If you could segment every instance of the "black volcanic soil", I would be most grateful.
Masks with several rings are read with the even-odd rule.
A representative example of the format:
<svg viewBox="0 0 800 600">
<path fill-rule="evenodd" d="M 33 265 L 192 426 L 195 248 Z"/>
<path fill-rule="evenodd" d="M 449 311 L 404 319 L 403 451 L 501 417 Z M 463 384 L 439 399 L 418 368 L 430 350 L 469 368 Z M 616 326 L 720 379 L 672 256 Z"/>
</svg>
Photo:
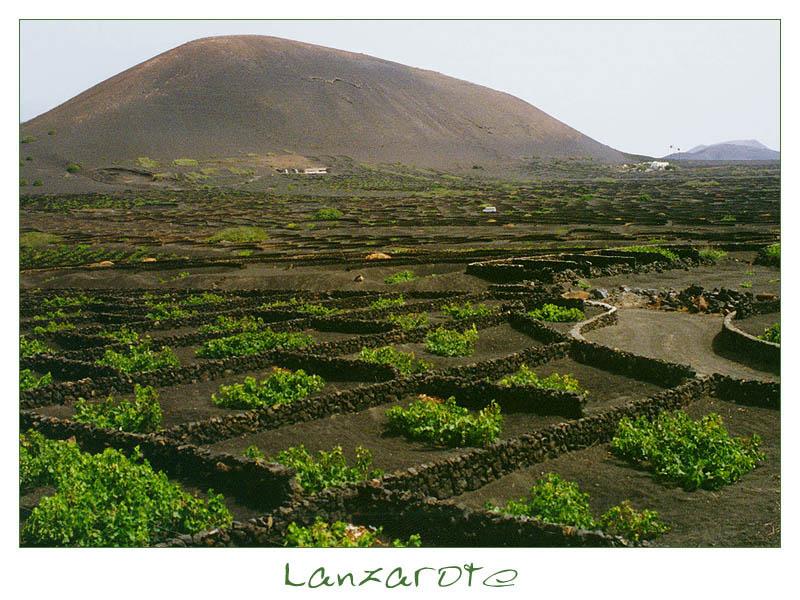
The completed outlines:
<svg viewBox="0 0 800 600">
<path fill-rule="evenodd" d="M 698 284 L 709 290 L 716 288 L 726 288 L 755 294 L 766 293 L 780 295 L 780 270 L 774 267 L 750 264 L 756 255 L 751 252 L 735 252 L 713 265 L 702 266 L 688 270 L 675 269 L 658 272 L 619 275 L 597 278 L 589 280 L 594 287 L 611 289 L 623 285 L 631 287 L 659 289 L 670 288 L 682 290 L 691 285 Z M 747 288 L 747 282 L 753 284 Z"/>
<path fill-rule="evenodd" d="M 220 386 L 241 382 L 249 375 L 260 380 L 268 376 L 272 367 L 263 369 L 231 375 L 216 379 L 157 388 L 159 399 L 163 414 L 163 428 L 167 429 L 180 424 L 220 416 L 238 413 L 242 411 L 218 407 L 211 402 L 211 395 L 219 391 Z M 36 409 L 41 414 L 62 418 L 70 418 L 74 413 L 74 407 L 70 405 L 52 405 Z M 326 386 L 314 396 L 318 396 L 363 385 L 359 382 L 326 380 Z M 131 399 L 133 394 L 119 396 L 120 398 Z"/>
<path fill-rule="evenodd" d="M 497 326 L 479 329 L 479 336 L 476 346 L 475 352 L 468 356 L 458 357 L 445 357 L 435 355 L 427 351 L 424 343 L 394 344 L 395 349 L 405 352 L 413 352 L 417 358 L 420 358 L 432 364 L 434 369 L 444 369 L 457 366 L 468 365 L 490 360 L 518 352 L 530 347 L 541 346 L 542 343 L 525 334 L 518 331 L 506 323 Z M 447 328 L 462 331 L 468 326 L 463 324 L 457 325 L 450 324 Z M 348 355 L 349 358 L 357 358 L 357 353 Z"/>
<path fill-rule="evenodd" d="M 620 405 L 633 400 L 652 396 L 661 392 L 665 389 L 653 384 L 617 374 L 575 361 L 569 358 L 561 358 L 533 367 L 534 371 L 541 377 L 545 377 L 553 373 L 564 374 L 569 374 L 576 378 L 582 388 L 589 391 L 585 410 L 590 413 L 605 410 L 613 406 Z"/>
<path fill-rule="evenodd" d="M 197 167 L 175 167 L 171 157 L 159 158 L 159 169 L 197 175 L 208 169 L 222 169 L 208 180 L 175 180 L 157 189 L 131 184 L 125 194 L 112 194 L 116 185 L 94 182 L 104 195 L 26 196 L 48 191 L 48 186 L 20 186 L 20 231 L 59 234 L 49 245 L 31 235 L 20 246 L 20 300 L 26 307 L 38 307 L 36 288 L 49 292 L 64 287 L 109 289 L 104 296 L 135 304 L 139 293 L 126 294 L 128 288 L 213 290 L 222 289 L 342 290 L 476 292 L 487 290 L 493 283 L 464 273 L 469 261 L 542 254 L 558 249 L 573 253 L 634 243 L 675 243 L 699 248 L 710 244 L 753 249 L 778 240 L 780 233 L 780 164 L 680 165 L 670 172 L 640 173 L 597 161 L 532 160 L 524 176 L 510 165 L 495 180 L 466 165 L 459 175 L 397 165 L 343 165 L 326 177 L 280 176 L 268 162 L 288 157 L 241 156 L 260 170 L 249 183 L 227 187 L 225 169 L 244 165 L 219 159 L 202 160 Z M 776 479 L 768 477 L 778 458 L 722 492 L 687 494 L 665 488 L 662 504 L 649 477 L 625 465 L 609 463 L 602 447 L 560 458 L 565 473 L 576 472 L 606 506 L 627 497 L 649 501 L 673 523 L 673 532 L 662 540 L 667 545 L 778 544 L 778 496 Z M 589 340 L 676 362 L 689 362 L 704 373 L 721 372 L 743 378 L 780 379 L 715 353 L 714 340 L 721 327 L 721 317 L 622 309 L 619 325 L 588 333 Z M 380 467 L 390 469 L 442 458 L 450 452 L 382 436 L 382 407 L 257 434 L 257 442 L 271 453 L 300 442 L 324 450 L 341 443 L 350 454 L 358 443 L 370 446 Z M 589 285 L 645 287 L 735 287 L 752 280 L 752 293 L 779 291 L 779 268 L 750 266 L 755 251 L 735 252 L 715 267 L 597 279 Z M 563 359 L 536 369 L 570 371 L 590 390 L 589 411 L 660 392 L 659 388 Z M 164 388 L 168 424 L 215 414 L 208 399 L 224 379 L 192 385 Z M 505 328 L 496 335 L 484 330 L 478 352 L 463 363 L 494 358 L 538 343 Z M 748 421 L 758 410 L 729 415 L 742 434 L 763 428 L 775 434 L 768 440 L 770 456 L 777 456 L 778 412 Z M 250 243 L 218 243 L 208 238 L 226 227 L 261 226 L 268 240 Z M 517 435 L 564 419 L 508 413 L 504 435 Z M 47 143 L 56 144 L 54 139 L 20 146 L 33 159 L 20 166 L 20 176 L 35 180 Z M 63 165 L 46 156 L 56 182 L 80 187 L 88 172 L 65 177 Z M 413 282 L 390 287 L 383 282 L 386 275 L 409 268 L 421 276 Z M 320 222 L 315 215 L 320 206 L 337 207 L 345 214 L 337 222 Z M 135 250 L 135 256 L 156 255 L 154 264 L 133 264 L 124 257 Z M 220 443 L 239 454 L 252 441 L 242 438 Z M 371 252 L 388 252 L 394 263 L 364 261 Z M 116 262 L 113 268 L 88 268 L 89 263 L 107 258 Z M 496 205 L 498 213 L 481 214 L 484 204 Z M 533 480 L 529 477 L 512 490 L 515 495 Z M 503 287 L 493 287 L 499 297 L 512 298 Z M 102 318 L 87 326 L 111 328 Z M 720 402 L 719 411 L 740 409 Z"/>
<path fill-rule="evenodd" d="M 195 364 L 200 364 L 212 359 L 197 356 L 196 352 L 202 347 L 202 344 L 187 346 L 175 346 L 171 348 L 177 356 L 181 366 L 187 366 Z M 312 337 L 314 341 L 313 344 L 318 344 L 332 342 L 350 338 L 358 337 L 358 334 L 349 334 L 345 333 L 321 331 L 311 329 L 307 329 L 300 332 Z"/>
<path fill-rule="evenodd" d="M 711 412 L 721 413 L 729 431 L 735 435 L 750 435 L 757 432 L 763 439 L 763 449 L 768 457 L 761 465 L 734 484 L 715 491 L 698 490 L 690 492 L 656 482 L 648 472 L 633 467 L 611 455 L 608 444 L 570 453 L 512 473 L 477 490 L 459 496 L 454 499 L 474 508 L 482 508 L 486 502 L 501 504 L 508 500 L 524 497 L 532 484 L 546 472 L 555 472 L 567 479 L 577 482 L 582 490 L 590 494 L 590 504 L 594 513 L 598 515 L 625 499 L 630 499 L 636 509 L 655 509 L 672 530 L 656 540 L 655 545 L 678 547 L 780 547 L 780 413 L 774 410 L 741 406 L 705 397 L 691 405 L 687 411 L 695 418 Z"/>
<path fill-rule="evenodd" d="M 490 284 L 486 281 L 464 273 L 465 264 L 434 264 L 401 266 L 347 267 L 339 265 L 286 267 L 282 265 L 257 263 L 247 265 L 243 268 L 221 267 L 193 269 L 191 275 L 180 282 L 180 287 L 196 287 L 201 288 L 289 290 L 325 291 L 333 289 L 350 290 L 365 290 L 387 292 L 432 291 L 459 291 L 474 293 L 485 291 Z M 156 288 L 163 286 L 162 280 L 175 274 L 179 271 L 130 271 L 122 270 L 103 273 L 100 277 L 96 269 L 80 268 L 68 270 L 31 272 L 26 277 L 26 284 L 35 286 L 44 284 L 62 287 L 79 287 L 101 289 Z M 386 277 L 404 269 L 411 269 L 420 277 L 409 282 L 391 285 L 384 283 Z M 354 281 L 358 275 L 362 275 L 365 281 Z"/>
<path fill-rule="evenodd" d="M 765 330 L 774 324 L 781 322 L 781 315 L 779 311 L 776 313 L 768 313 L 755 315 L 739 320 L 734 320 L 733 323 L 738 329 L 755 336 L 759 336 L 763 334 Z"/>
<path fill-rule="evenodd" d="M 357 445 L 371 450 L 375 466 L 387 472 L 441 459 L 463 452 L 469 448 L 438 448 L 424 443 L 408 441 L 403 437 L 384 433 L 387 423 L 385 411 L 396 405 L 408 405 L 415 397 L 408 397 L 401 402 L 381 405 L 356 413 L 334 415 L 326 418 L 233 438 L 212 445 L 212 449 L 239 455 L 250 445 L 256 445 L 268 456 L 290 447 L 302 444 L 310 451 L 329 450 L 334 446 L 341 445 L 346 456 L 354 458 Z M 563 422 L 565 418 L 557 416 L 540 416 L 524 413 L 508 413 L 505 418 L 501 438 L 513 437 L 554 423 Z"/>
</svg>

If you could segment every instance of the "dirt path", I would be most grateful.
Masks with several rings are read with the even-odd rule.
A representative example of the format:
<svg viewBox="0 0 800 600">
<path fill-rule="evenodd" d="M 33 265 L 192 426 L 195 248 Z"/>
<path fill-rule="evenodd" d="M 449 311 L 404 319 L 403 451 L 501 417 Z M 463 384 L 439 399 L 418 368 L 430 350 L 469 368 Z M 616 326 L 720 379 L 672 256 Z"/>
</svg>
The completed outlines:
<svg viewBox="0 0 800 600">
<path fill-rule="evenodd" d="M 705 374 L 719 373 L 740 378 L 770 380 L 778 380 L 777 376 L 771 373 L 758 370 L 722 357 L 714 352 L 714 339 L 721 332 L 723 317 L 719 315 L 698 315 L 680 312 L 666 312 L 645 309 L 621 308 L 618 312 L 618 324 L 589 332 L 585 337 L 590 341 L 649 357 L 691 365 L 698 373 Z"/>
</svg>

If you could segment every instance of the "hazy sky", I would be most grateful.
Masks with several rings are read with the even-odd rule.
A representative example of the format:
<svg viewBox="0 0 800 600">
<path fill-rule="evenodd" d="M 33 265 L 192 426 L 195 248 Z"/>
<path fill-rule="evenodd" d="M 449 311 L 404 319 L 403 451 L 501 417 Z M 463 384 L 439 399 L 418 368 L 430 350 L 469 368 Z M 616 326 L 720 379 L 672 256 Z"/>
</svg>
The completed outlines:
<svg viewBox="0 0 800 600">
<path fill-rule="evenodd" d="M 514 94 L 593 138 L 623 151 L 658 156 L 668 153 L 670 144 L 683 148 L 735 139 L 756 139 L 777 150 L 779 143 L 779 25 L 777 21 L 22 21 L 21 26 L 21 120 L 27 120 L 54 107 L 100 81 L 179 44 L 204 36 L 249 33 L 283 37 L 367 54 L 413 66 L 428 69 Z"/>
</svg>

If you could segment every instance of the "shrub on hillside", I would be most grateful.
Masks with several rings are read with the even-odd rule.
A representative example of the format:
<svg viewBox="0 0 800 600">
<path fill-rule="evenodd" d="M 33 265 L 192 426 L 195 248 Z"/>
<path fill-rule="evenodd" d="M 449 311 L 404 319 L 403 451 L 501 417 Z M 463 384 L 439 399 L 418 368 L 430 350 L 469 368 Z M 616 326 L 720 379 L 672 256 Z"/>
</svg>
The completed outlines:
<svg viewBox="0 0 800 600">
<path fill-rule="evenodd" d="M 700 258 L 711 263 L 715 263 L 727 256 L 727 252 L 722 250 L 710 247 L 704 247 L 698 251 Z"/>
<path fill-rule="evenodd" d="M 339 309 L 292 298 L 287 301 L 277 301 L 263 304 L 260 308 L 264 310 L 277 309 L 293 311 L 321 317 L 331 316 L 340 312 Z"/>
<path fill-rule="evenodd" d="M 145 315 L 147 319 L 157 322 L 184 319 L 196 315 L 194 311 L 188 310 L 178 305 L 167 302 L 154 303 L 149 305 L 149 312 Z"/>
<path fill-rule="evenodd" d="M 202 292 L 204 293 L 191 295 L 182 301 L 181 304 L 185 306 L 201 306 L 225 303 L 227 298 L 218 294 L 207 292 Z"/>
<path fill-rule="evenodd" d="M 589 505 L 589 495 L 581 491 L 576 483 L 562 479 L 557 473 L 547 473 L 530 488 L 528 497 L 516 501 L 511 500 L 503 508 L 490 506 L 491 510 L 517 516 L 527 516 L 536 518 L 548 523 L 572 526 L 587 529 L 595 528 L 595 521 Z"/>
<path fill-rule="evenodd" d="M 758 262 L 762 264 L 777 266 L 780 266 L 781 250 L 781 243 L 775 243 L 761 249 L 758 254 Z"/>
<path fill-rule="evenodd" d="M 206 240 L 212 243 L 224 242 L 237 243 L 253 243 L 267 240 L 269 236 L 266 231 L 262 228 L 254 226 L 241 226 L 237 227 L 223 228 Z"/>
</svg>

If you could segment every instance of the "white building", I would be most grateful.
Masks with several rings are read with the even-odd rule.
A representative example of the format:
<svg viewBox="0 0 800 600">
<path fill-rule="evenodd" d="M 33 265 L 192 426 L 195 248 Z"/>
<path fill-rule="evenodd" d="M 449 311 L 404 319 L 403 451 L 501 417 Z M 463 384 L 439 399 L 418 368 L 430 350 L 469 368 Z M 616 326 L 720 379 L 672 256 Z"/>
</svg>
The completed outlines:
<svg viewBox="0 0 800 600">
<path fill-rule="evenodd" d="M 294 174 L 317 175 L 326 174 L 329 172 L 328 167 L 312 167 L 310 168 L 305 168 L 301 170 L 297 168 L 280 168 L 276 169 L 277 172 L 283 174 Z"/>
</svg>

